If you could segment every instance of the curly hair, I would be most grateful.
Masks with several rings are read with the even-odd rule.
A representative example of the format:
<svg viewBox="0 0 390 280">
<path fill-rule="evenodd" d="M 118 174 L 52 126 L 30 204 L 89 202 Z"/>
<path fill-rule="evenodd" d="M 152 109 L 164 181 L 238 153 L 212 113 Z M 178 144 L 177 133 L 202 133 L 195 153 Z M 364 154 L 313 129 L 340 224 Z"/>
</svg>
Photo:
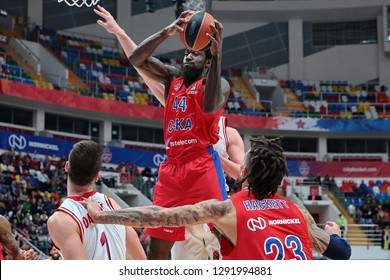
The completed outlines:
<svg viewBox="0 0 390 280">
<path fill-rule="evenodd" d="M 249 139 L 251 142 L 251 148 L 245 158 L 245 166 L 248 172 L 246 176 L 237 179 L 236 184 L 241 186 L 243 182 L 247 181 L 248 185 L 249 193 L 252 191 L 256 199 L 260 200 L 270 196 L 274 196 L 284 177 L 290 175 L 285 157 L 283 153 L 283 149 L 281 146 L 281 136 L 273 139 L 267 139 L 263 136 L 257 138 L 253 137 Z"/>
</svg>

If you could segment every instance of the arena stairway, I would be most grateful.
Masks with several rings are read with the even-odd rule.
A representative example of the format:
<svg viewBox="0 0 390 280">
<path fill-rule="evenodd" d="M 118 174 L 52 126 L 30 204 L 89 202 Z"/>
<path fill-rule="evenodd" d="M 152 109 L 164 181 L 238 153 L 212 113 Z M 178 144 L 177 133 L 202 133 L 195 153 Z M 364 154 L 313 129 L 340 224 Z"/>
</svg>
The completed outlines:
<svg viewBox="0 0 390 280">
<path fill-rule="evenodd" d="M 243 77 L 235 77 L 231 79 L 234 81 L 235 85 L 239 91 L 242 98 L 247 108 L 262 110 L 264 110 L 264 106 L 259 102 L 257 101 L 255 96 L 252 91 Z"/>
<path fill-rule="evenodd" d="M 13 50 L 9 44 L 4 44 L 0 45 L 5 49 L 8 54 L 12 56 L 12 57 L 20 67 L 24 69 L 26 73 L 30 76 L 32 80 L 47 82 L 41 75 L 38 75 L 38 74 L 29 64 L 25 62 L 25 60 L 20 54 Z"/>
<path fill-rule="evenodd" d="M 347 234 L 346 238 L 351 246 L 373 246 L 372 242 L 368 239 L 368 237 L 365 232 L 361 229 L 361 225 L 355 223 L 355 222 L 344 207 L 341 204 L 331 191 L 324 191 L 324 194 L 328 195 L 329 199 L 331 199 L 339 211 L 345 218 L 347 222 Z"/>
<path fill-rule="evenodd" d="M 295 93 L 289 88 L 285 88 L 282 90 L 284 90 L 286 98 L 285 103 L 287 108 L 291 111 L 305 112 L 305 108 L 303 104 L 299 99 Z"/>
</svg>

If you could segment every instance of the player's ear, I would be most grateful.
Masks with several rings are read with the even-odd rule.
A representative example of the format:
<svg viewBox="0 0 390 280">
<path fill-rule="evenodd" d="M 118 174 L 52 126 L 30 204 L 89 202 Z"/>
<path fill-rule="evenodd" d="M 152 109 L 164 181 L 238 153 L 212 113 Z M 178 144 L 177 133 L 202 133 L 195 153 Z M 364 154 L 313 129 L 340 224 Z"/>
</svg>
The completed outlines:
<svg viewBox="0 0 390 280">
<path fill-rule="evenodd" d="M 99 179 L 99 174 L 98 172 L 94 178 L 94 182 L 96 183 Z"/>
<path fill-rule="evenodd" d="M 65 169 L 65 172 L 68 172 L 69 166 L 69 161 L 66 161 L 64 169 Z"/>
</svg>

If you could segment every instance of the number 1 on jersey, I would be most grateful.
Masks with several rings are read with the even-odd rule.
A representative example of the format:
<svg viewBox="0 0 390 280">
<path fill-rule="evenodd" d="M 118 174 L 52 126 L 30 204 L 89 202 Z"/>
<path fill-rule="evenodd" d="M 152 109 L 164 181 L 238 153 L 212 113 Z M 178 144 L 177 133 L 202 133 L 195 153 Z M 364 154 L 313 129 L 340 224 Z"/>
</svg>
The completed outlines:
<svg viewBox="0 0 390 280">
<path fill-rule="evenodd" d="M 108 259 L 109 260 L 111 260 L 111 256 L 109 247 L 107 239 L 105 233 L 103 232 L 100 239 L 100 242 L 102 246 L 105 246 Z"/>
</svg>

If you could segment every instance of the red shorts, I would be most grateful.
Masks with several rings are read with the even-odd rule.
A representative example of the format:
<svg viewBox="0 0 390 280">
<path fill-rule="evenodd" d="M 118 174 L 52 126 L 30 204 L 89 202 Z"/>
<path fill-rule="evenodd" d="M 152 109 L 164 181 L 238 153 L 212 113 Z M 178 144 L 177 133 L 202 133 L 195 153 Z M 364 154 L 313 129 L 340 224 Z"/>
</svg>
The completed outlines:
<svg viewBox="0 0 390 280">
<path fill-rule="evenodd" d="M 154 188 L 153 205 L 169 208 L 185 205 L 192 204 L 211 199 L 215 199 L 224 200 L 228 198 L 225 187 L 225 180 L 218 153 L 211 147 L 196 153 L 192 153 L 180 159 L 174 159 L 168 158 L 168 162 L 163 162 L 160 166 L 158 180 Z M 162 227 L 158 228 L 146 228 L 144 233 L 153 237 L 166 240 L 177 241 L 185 240 L 185 227 Z"/>
</svg>

